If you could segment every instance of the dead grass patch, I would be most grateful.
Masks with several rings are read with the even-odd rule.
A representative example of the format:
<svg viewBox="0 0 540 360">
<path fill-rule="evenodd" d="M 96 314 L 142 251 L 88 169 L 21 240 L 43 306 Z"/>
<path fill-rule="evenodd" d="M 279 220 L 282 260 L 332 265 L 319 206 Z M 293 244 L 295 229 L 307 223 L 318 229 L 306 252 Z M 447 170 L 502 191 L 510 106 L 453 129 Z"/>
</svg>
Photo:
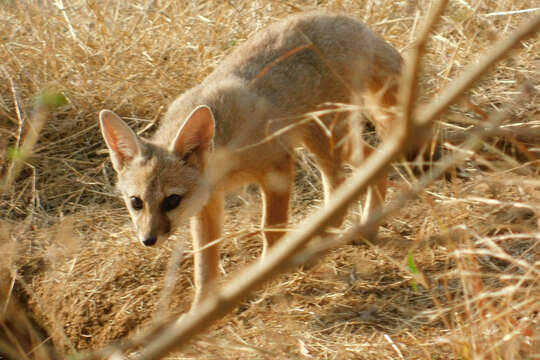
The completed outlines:
<svg viewBox="0 0 540 360">
<path fill-rule="evenodd" d="M 0 193 L 0 254 L 0 320 L 0 353 L 9 358 L 25 352 L 28 358 L 54 358 L 57 354 L 43 350 L 46 344 L 63 354 L 97 348 L 126 339 L 163 316 L 183 314 L 192 299 L 190 240 L 187 231 L 181 231 L 175 240 L 160 249 L 146 249 L 135 243 L 124 207 L 114 195 L 112 173 L 98 129 L 97 114 L 103 107 L 115 110 L 141 133 L 152 132 L 170 100 L 204 78 L 233 47 L 275 19 L 300 10 L 321 9 L 346 12 L 359 17 L 403 52 L 410 47 L 417 24 L 432 2 L 365 1 L 357 2 L 330 1 L 322 3 L 251 2 L 95 1 L 29 1 L 0 1 L 0 175 L 5 176 L 26 135 L 35 126 L 36 100 L 43 92 L 62 93 L 69 103 L 50 109 L 36 145 L 13 183 Z M 339 359 L 424 358 L 428 359 L 535 358 L 540 347 L 539 302 L 540 223 L 538 72 L 538 35 L 526 41 L 441 118 L 438 127 L 446 153 L 453 153 L 470 130 L 484 126 L 487 115 L 507 107 L 511 115 L 500 125 L 500 133 L 484 141 L 470 157 L 384 224 L 379 241 L 371 246 L 341 246 L 310 267 L 280 276 L 172 358 L 320 358 Z M 508 13 L 537 7 L 535 1 L 499 1 L 451 1 L 430 41 L 422 63 L 421 100 L 430 99 L 498 38 L 506 35 L 531 13 Z M 229 198 L 221 267 L 225 280 L 260 254 L 258 193 L 249 187 Z M 308 158 L 302 162 L 292 209 L 294 227 L 320 203 L 320 185 Z M 391 198 L 420 177 L 401 163 L 392 175 Z M 358 219 L 353 208 L 347 225 Z M 410 270 L 411 258 L 418 272 Z"/>
</svg>

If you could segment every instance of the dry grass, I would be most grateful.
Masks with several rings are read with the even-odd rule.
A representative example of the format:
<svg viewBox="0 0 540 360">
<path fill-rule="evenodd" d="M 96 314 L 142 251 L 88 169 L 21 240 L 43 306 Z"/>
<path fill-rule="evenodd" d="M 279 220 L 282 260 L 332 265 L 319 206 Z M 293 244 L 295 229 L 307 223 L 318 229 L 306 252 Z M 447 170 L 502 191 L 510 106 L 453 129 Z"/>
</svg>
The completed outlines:
<svg viewBox="0 0 540 360">
<path fill-rule="evenodd" d="M 185 230 L 162 249 L 145 249 L 136 243 L 123 205 L 112 193 L 112 173 L 97 126 L 97 111 L 112 108 L 142 132 L 151 132 L 170 100 L 202 79 L 236 45 L 267 24 L 290 13 L 317 8 L 350 13 L 363 20 L 403 52 L 410 47 L 419 23 L 431 1 L 406 2 L 386 1 L 303 3 L 268 1 L 251 2 L 93 1 L 0 1 L 0 172 L 5 180 L 16 158 L 24 160 L 20 174 L 0 192 L 0 295 L 0 356 L 15 358 L 43 358 L 101 347 L 132 335 L 164 316 L 185 312 L 192 298 L 190 240 Z M 445 178 L 436 182 L 385 224 L 378 242 L 369 246 L 341 246 L 309 268 L 282 275 L 171 359 L 198 358 L 321 358 L 532 359 L 539 355 L 540 253 L 540 138 L 538 54 L 539 36 L 527 40 L 439 120 L 445 153 L 455 153 L 470 130 L 484 126 L 489 114 L 506 108 L 509 112 L 497 135 L 487 139 Z M 422 64 L 419 101 L 429 100 L 494 41 L 517 27 L 531 13 L 497 14 L 511 10 L 535 8 L 534 0 L 451 1 L 429 42 Z M 224 279 L 260 254 L 258 193 L 250 187 L 229 198 L 222 258 Z M 321 203 L 319 181 L 307 156 L 301 165 L 292 211 L 296 224 Z M 391 198 L 418 178 L 402 162 L 392 176 Z M 30 157 L 21 150 L 45 111 L 47 117 Z M 69 104 L 55 103 L 61 92 Z M 356 220 L 357 214 L 351 214 L 348 225 Z"/>
</svg>

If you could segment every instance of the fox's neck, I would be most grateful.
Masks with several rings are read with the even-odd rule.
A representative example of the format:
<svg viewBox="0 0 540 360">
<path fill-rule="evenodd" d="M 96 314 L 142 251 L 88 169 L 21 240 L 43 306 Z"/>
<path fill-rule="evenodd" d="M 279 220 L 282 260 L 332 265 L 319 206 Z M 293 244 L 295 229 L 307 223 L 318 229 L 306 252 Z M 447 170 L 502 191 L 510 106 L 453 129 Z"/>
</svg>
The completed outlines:
<svg viewBox="0 0 540 360">
<path fill-rule="evenodd" d="M 166 148 L 170 146 L 190 113 L 201 103 L 197 101 L 198 97 L 200 100 L 200 94 L 199 85 L 187 91 L 180 97 L 175 100 L 169 107 L 158 128 L 149 141 L 155 144 Z"/>
<path fill-rule="evenodd" d="M 191 112 L 199 105 L 206 105 L 211 109 L 215 119 L 215 128 L 214 143 L 217 148 L 227 147 L 232 148 L 244 146 L 258 139 L 261 126 L 254 120 L 266 118 L 265 112 L 270 108 L 263 99 L 250 90 L 243 80 L 231 76 L 223 79 L 209 79 L 201 84 L 187 91 L 171 104 L 160 126 L 153 137 L 152 142 L 165 146 L 171 143 Z"/>
</svg>

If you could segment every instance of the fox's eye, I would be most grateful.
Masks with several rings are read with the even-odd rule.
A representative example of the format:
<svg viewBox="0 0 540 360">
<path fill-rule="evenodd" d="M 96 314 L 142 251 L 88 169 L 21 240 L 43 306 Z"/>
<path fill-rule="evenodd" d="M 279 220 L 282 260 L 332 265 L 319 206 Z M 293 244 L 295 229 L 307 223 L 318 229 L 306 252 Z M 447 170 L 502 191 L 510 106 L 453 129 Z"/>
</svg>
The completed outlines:
<svg viewBox="0 0 540 360">
<path fill-rule="evenodd" d="M 174 209 L 180 204 L 181 200 L 181 196 L 174 194 L 173 194 L 164 199 L 163 203 L 162 204 L 162 209 L 166 212 Z"/>
<path fill-rule="evenodd" d="M 132 208 L 135 210 L 141 210 L 143 207 L 143 202 L 139 197 L 133 196 L 131 198 L 130 196 L 131 204 Z"/>
</svg>

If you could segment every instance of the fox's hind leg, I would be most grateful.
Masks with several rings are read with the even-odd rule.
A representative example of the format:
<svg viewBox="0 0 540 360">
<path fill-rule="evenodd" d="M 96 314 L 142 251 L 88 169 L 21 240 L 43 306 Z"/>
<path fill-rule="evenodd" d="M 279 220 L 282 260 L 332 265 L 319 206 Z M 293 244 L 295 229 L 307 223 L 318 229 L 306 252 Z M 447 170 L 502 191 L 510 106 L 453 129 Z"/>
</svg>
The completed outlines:
<svg viewBox="0 0 540 360">
<path fill-rule="evenodd" d="M 399 57 L 396 52 L 394 61 L 383 61 L 376 59 L 374 66 L 374 71 L 368 82 L 368 88 L 364 95 L 366 107 L 371 114 L 378 134 L 383 141 L 387 139 L 391 130 L 396 117 L 396 111 L 399 81 L 399 74 L 401 62 Z M 373 184 L 368 187 L 366 201 L 362 210 L 362 216 L 361 223 L 364 224 L 372 219 L 376 210 L 381 210 L 385 200 L 387 185 L 387 174 L 385 173 Z M 377 235 L 378 230 L 380 226 L 380 221 L 376 221 L 368 230 L 368 239 L 373 240 Z M 364 151 L 364 156 L 369 156 L 374 150 L 365 144 Z"/>
<path fill-rule="evenodd" d="M 339 141 L 347 131 L 345 123 L 341 121 L 342 115 L 336 113 L 337 118 L 333 121 L 334 125 L 331 137 L 321 126 L 321 124 L 310 124 L 307 128 L 304 137 L 304 143 L 308 150 L 313 154 L 316 163 L 321 173 L 323 188 L 325 205 L 328 205 L 332 194 L 344 181 L 346 177 L 344 171 L 343 152 Z M 347 210 L 345 210 L 336 216 L 332 226 L 336 227 L 340 227 L 345 217 Z"/>
<path fill-rule="evenodd" d="M 322 175 L 325 202 L 327 206 L 332 194 L 344 181 L 346 177 L 343 167 L 345 163 L 356 164 L 359 158 L 362 162 L 374 150 L 362 141 L 357 141 L 351 136 L 357 136 L 356 132 L 361 132 L 362 127 L 352 127 L 346 117 L 352 115 L 336 112 L 331 120 L 326 119 L 331 136 L 320 126 L 316 124 L 311 124 L 303 142 L 313 155 Z M 386 193 L 386 175 L 383 175 L 376 183 L 368 186 L 366 200 L 362 210 L 362 222 L 365 222 L 373 216 L 374 211 L 382 206 Z M 340 227 L 347 213 L 347 208 L 335 216 L 333 223 L 333 227 Z M 380 224 L 376 223 L 369 231 L 369 239 L 375 238 Z M 355 115 L 350 121 L 357 120 Z M 351 134 L 351 127 L 355 133 Z"/>
<path fill-rule="evenodd" d="M 387 173 L 385 172 L 375 183 L 369 185 L 366 194 L 366 198 L 363 207 L 361 207 L 361 223 L 364 224 L 372 219 L 376 211 L 381 210 L 386 196 L 387 182 Z M 380 221 L 376 221 L 367 231 L 367 239 L 371 241 L 376 239 L 380 225 Z M 369 156 L 374 150 L 366 144 L 364 147 L 364 156 Z M 359 241 L 354 241 L 354 243 L 362 243 Z"/>
</svg>

